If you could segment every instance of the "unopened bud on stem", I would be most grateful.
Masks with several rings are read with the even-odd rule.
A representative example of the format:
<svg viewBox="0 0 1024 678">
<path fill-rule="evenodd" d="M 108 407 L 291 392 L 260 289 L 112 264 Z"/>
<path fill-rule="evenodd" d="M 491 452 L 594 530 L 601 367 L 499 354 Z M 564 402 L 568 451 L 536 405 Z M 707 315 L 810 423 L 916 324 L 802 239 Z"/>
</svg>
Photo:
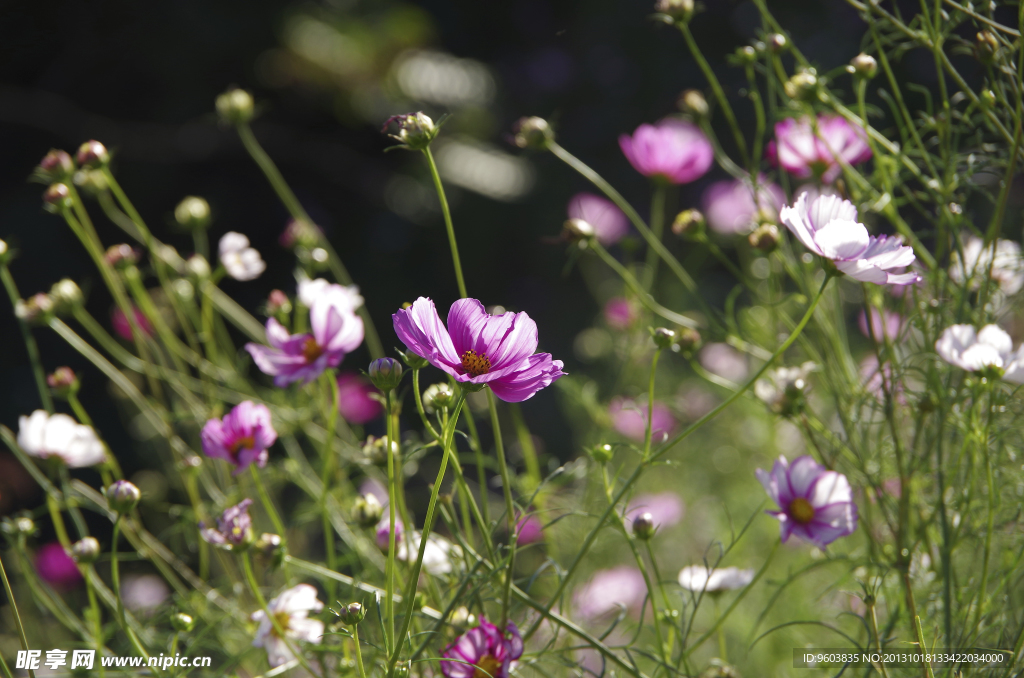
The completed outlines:
<svg viewBox="0 0 1024 678">
<path fill-rule="evenodd" d="M 655 11 L 669 17 L 674 21 L 678 21 L 687 22 L 691 19 L 694 12 L 694 0 L 656 0 L 655 5 Z"/>
<path fill-rule="evenodd" d="M 386 357 L 375 360 L 370 364 L 368 372 L 371 381 L 377 388 L 386 393 L 397 388 L 401 381 L 403 370 L 401 363 L 393 358 Z"/>
<path fill-rule="evenodd" d="M 234 124 L 248 123 L 254 117 L 254 102 L 250 93 L 242 89 L 232 88 L 217 97 L 215 104 L 217 112 L 223 122 Z"/>
<path fill-rule="evenodd" d="M 192 196 L 188 196 L 181 201 L 176 207 L 174 213 L 175 219 L 178 224 L 183 227 L 192 230 L 197 230 L 206 228 L 210 222 L 210 207 L 206 200 L 200 197 Z"/>
<path fill-rule="evenodd" d="M 685 113 L 688 113 L 695 117 L 700 118 L 707 116 L 709 112 L 709 107 L 706 99 L 701 91 L 694 89 L 688 89 L 681 94 L 677 102 L 677 107 Z"/>
<path fill-rule="evenodd" d="M 874 78 L 877 72 L 877 62 L 875 58 L 865 53 L 860 53 L 851 60 L 850 64 L 847 68 L 848 72 L 862 78 L 869 79 Z"/>
<path fill-rule="evenodd" d="M 521 148 L 545 149 L 554 139 L 554 133 L 547 121 L 542 118 L 534 116 L 521 118 L 513 127 L 515 145 Z"/>
<path fill-rule="evenodd" d="M 77 153 L 76 158 L 78 165 L 84 168 L 93 168 L 106 166 L 109 162 L 110 158 L 107 149 L 101 142 L 95 140 L 91 140 L 82 144 Z"/>
</svg>

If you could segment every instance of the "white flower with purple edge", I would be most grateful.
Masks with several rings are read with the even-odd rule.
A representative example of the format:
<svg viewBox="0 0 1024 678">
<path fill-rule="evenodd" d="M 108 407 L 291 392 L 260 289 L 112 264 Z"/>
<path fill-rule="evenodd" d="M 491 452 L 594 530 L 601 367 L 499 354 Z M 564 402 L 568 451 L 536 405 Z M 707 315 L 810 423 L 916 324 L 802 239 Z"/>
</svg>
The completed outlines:
<svg viewBox="0 0 1024 678">
<path fill-rule="evenodd" d="M 1016 383 L 1024 383 L 1024 346 L 1013 349 L 1011 337 L 997 325 L 990 324 L 977 331 L 972 325 L 960 324 L 947 327 L 940 336 L 935 345 L 936 351 L 946 362 L 971 372 L 987 372 L 1008 381 Z"/>
<path fill-rule="evenodd" d="M 758 468 L 756 474 L 769 496 L 781 510 L 768 512 L 781 522 L 781 541 L 786 542 L 791 535 L 795 535 L 823 549 L 830 543 L 855 531 L 858 519 L 858 509 L 852 498 L 852 490 L 846 477 L 838 472 L 827 470 L 807 455 L 798 458 L 791 463 L 784 457 L 780 456 L 770 473 Z"/>
<path fill-rule="evenodd" d="M 316 588 L 307 584 L 300 584 L 284 591 L 267 603 L 267 610 L 277 622 L 287 639 L 293 641 L 320 642 L 324 634 L 324 625 L 321 621 L 308 618 L 309 612 L 320 612 L 323 608 L 323 603 L 318 600 Z M 255 647 L 264 647 L 268 655 L 268 661 L 272 667 L 278 667 L 295 658 L 286 640 L 278 635 L 273 623 L 264 610 L 258 610 L 251 615 L 251 619 L 260 624 L 252 644 Z"/>
</svg>

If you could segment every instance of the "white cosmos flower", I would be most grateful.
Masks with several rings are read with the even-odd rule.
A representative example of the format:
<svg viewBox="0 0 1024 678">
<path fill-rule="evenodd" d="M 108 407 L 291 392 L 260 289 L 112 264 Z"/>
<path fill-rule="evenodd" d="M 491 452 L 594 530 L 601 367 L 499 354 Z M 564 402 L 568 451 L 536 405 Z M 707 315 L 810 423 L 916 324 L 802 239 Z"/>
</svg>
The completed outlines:
<svg viewBox="0 0 1024 678">
<path fill-rule="evenodd" d="M 458 548 L 442 536 L 433 533 L 428 536 L 422 566 L 424 571 L 434 576 L 438 576 L 450 573 L 452 569 L 451 557 L 453 552 L 458 553 Z M 411 557 L 407 548 L 407 541 L 404 537 L 399 542 L 396 555 L 398 560 L 414 562 L 418 555 L 418 550 L 422 536 L 420 532 L 414 532 L 409 541 L 413 546 Z"/>
<path fill-rule="evenodd" d="M 312 307 L 315 301 L 330 292 L 334 299 L 333 303 L 339 310 L 343 309 L 353 314 L 364 303 L 364 299 L 359 293 L 359 289 L 357 285 L 345 286 L 331 283 L 324 278 L 310 279 L 303 274 L 297 277 L 298 301 L 308 308 Z"/>
<path fill-rule="evenodd" d="M 19 417 L 18 443 L 27 454 L 41 458 L 57 457 L 70 467 L 88 467 L 104 462 L 106 458 L 103 446 L 96 433 L 91 427 L 80 424 L 66 414 L 49 414 L 43 410 L 36 410 L 32 415 Z"/>
<path fill-rule="evenodd" d="M 267 268 L 258 251 L 251 247 L 249 240 L 245 235 L 233 231 L 225 234 L 219 242 L 219 253 L 221 262 L 230 276 L 236 280 L 247 281 L 255 279 Z"/>
<path fill-rule="evenodd" d="M 992 280 L 996 282 L 1003 293 L 1009 295 L 1020 291 L 1024 284 L 1024 260 L 1021 255 L 1021 247 L 1016 242 L 1000 239 L 986 247 L 982 238 L 970 236 L 964 243 L 962 261 L 959 252 L 953 252 L 949 272 L 950 277 L 959 284 L 967 283 L 969 289 L 979 289 L 982 280 L 990 275 Z"/>
<path fill-rule="evenodd" d="M 718 569 L 712 568 L 710 569 L 703 565 L 693 565 L 681 569 L 678 580 L 683 588 L 696 592 L 713 592 L 743 588 L 751 583 L 755 574 L 753 569 L 741 569 L 734 567 Z"/>
<path fill-rule="evenodd" d="M 951 326 L 945 329 L 935 345 L 937 353 L 947 362 L 968 371 L 977 372 L 993 370 L 1005 380 L 1017 383 L 1024 383 L 1024 345 L 1014 352 L 1011 338 L 1005 331 L 996 325 L 990 324 L 977 331 L 972 325 L 961 324 Z"/>
<path fill-rule="evenodd" d="M 870 236 L 865 226 L 857 221 L 857 211 L 853 204 L 834 195 L 811 196 L 805 192 L 800 195 L 793 206 L 784 206 L 780 212 L 780 219 L 799 240 L 811 251 L 834 262 L 838 270 L 856 280 L 878 284 L 893 284 L 904 285 L 916 283 L 920 279 L 917 273 L 894 273 L 891 269 L 902 269 L 915 261 L 912 247 L 903 246 L 900 237 Z"/>
<path fill-rule="evenodd" d="M 309 612 L 320 612 L 323 608 L 323 603 L 317 599 L 317 591 L 312 585 L 300 584 L 282 592 L 268 603 L 267 610 L 277 621 L 289 641 L 321 642 L 324 632 L 324 624 L 320 621 L 307 618 Z M 275 668 L 293 659 L 294 656 L 284 639 L 278 636 L 273 624 L 262 609 L 251 614 L 251 619 L 260 623 L 252 646 L 263 647 L 267 650 L 269 664 Z"/>
</svg>

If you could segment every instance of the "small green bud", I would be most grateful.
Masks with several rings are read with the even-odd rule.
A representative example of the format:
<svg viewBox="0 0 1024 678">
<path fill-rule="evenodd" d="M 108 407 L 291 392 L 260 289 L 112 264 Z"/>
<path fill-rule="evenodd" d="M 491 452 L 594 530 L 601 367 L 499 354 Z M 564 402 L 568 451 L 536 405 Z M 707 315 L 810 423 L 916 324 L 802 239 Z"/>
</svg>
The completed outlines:
<svg viewBox="0 0 1024 678">
<path fill-rule="evenodd" d="M 195 621 L 192 616 L 182 612 L 180 612 L 173 615 L 171 618 L 172 627 L 178 632 L 187 633 L 192 631 L 195 625 Z"/>
<path fill-rule="evenodd" d="M 597 463 L 604 464 L 608 463 L 612 458 L 614 454 L 614 449 L 611 444 L 598 444 L 590 450 L 590 455 Z"/>
<path fill-rule="evenodd" d="M 56 183 L 49 186 L 43 194 L 44 208 L 48 211 L 55 213 L 61 213 L 65 210 L 70 209 L 71 205 L 70 191 L 67 185 L 63 183 Z"/>
<path fill-rule="evenodd" d="M 253 547 L 260 556 L 269 561 L 271 569 L 275 569 L 280 567 L 284 559 L 286 549 L 281 536 L 271 533 L 262 533 L 253 544 Z"/>
<path fill-rule="evenodd" d="M 869 79 L 874 78 L 877 73 L 877 62 L 875 58 L 865 53 L 861 53 L 853 58 L 847 68 L 848 72 L 862 78 Z"/>
<path fill-rule="evenodd" d="M 394 669 L 394 674 L 395 678 L 409 678 L 410 674 L 410 665 L 409 661 L 399 661 L 396 665 Z"/>
<path fill-rule="evenodd" d="M 686 352 L 694 350 L 700 346 L 701 342 L 701 335 L 696 329 L 690 328 L 683 328 L 678 332 L 677 343 L 681 351 Z"/>
<path fill-rule="evenodd" d="M 656 0 L 655 5 L 655 11 L 659 13 L 667 16 L 674 21 L 689 22 L 693 15 L 694 11 L 694 0 Z"/>
<path fill-rule="evenodd" d="M 1000 49 L 1000 44 L 998 38 L 991 31 L 986 30 L 976 33 L 976 53 L 979 61 L 987 65 L 991 65 L 995 61 Z"/>
<path fill-rule="evenodd" d="M 788 41 L 785 35 L 774 33 L 767 38 L 767 46 L 770 51 L 777 54 L 783 52 L 788 46 Z"/>
<path fill-rule="evenodd" d="M 391 391 L 398 387 L 401 381 L 403 370 L 401 363 L 393 358 L 386 357 L 372 361 L 368 370 L 369 377 L 374 386 L 386 393 Z"/>
<path fill-rule="evenodd" d="M 672 350 L 674 346 L 678 349 L 676 342 L 676 332 L 668 328 L 660 327 L 651 330 L 651 336 L 656 346 L 660 349 L 667 349 Z"/>
<path fill-rule="evenodd" d="M 677 235 L 687 237 L 691 237 L 696 236 L 704 232 L 706 224 L 705 216 L 699 211 L 695 209 L 688 209 L 679 213 L 674 220 L 671 227 L 672 232 Z"/>
<path fill-rule="evenodd" d="M 347 625 L 352 626 L 359 624 L 365 617 L 366 611 L 362 604 L 358 602 L 354 602 L 342 607 L 338 615 L 343 623 Z"/>
<path fill-rule="evenodd" d="M 982 91 L 981 95 L 981 99 L 982 103 L 985 107 L 991 108 L 996 104 L 997 100 L 996 95 L 992 89 L 987 89 Z"/>
<path fill-rule="evenodd" d="M 62 150 L 52 148 L 40 162 L 36 172 L 36 177 L 48 183 L 59 182 L 64 182 L 70 180 L 75 170 L 74 162 L 69 154 Z"/>
<path fill-rule="evenodd" d="M 514 136 L 514 143 L 520 148 L 546 149 L 555 138 L 554 133 L 547 121 L 539 117 L 533 116 L 519 119 L 513 128 Z"/>
<path fill-rule="evenodd" d="M 455 403 L 455 395 L 451 386 L 446 383 L 437 383 L 430 386 L 425 390 L 422 397 L 425 410 L 429 413 L 433 413 L 437 411 L 449 409 Z"/>
<path fill-rule="evenodd" d="M 209 277 L 211 273 L 209 262 L 200 254 L 193 254 L 185 261 L 186 269 L 190 275 L 194 276 L 199 279 L 205 279 Z"/>
<path fill-rule="evenodd" d="M 139 259 L 139 255 L 136 250 L 126 243 L 113 245 L 106 250 L 104 257 L 107 263 L 114 267 L 119 269 L 135 265 Z"/>
<path fill-rule="evenodd" d="M 750 65 L 756 63 L 757 59 L 757 50 L 752 46 L 749 45 L 737 48 L 733 55 L 734 62 L 742 65 Z"/>
<path fill-rule="evenodd" d="M 242 89 L 232 88 L 218 96 L 215 103 L 217 112 L 223 122 L 233 124 L 247 123 L 254 117 L 254 102 L 250 93 Z"/>
<path fill-rule="evenodd" d="M 701 91 L 694 89 L 688 89 L 683 92 L 677 101 L 677 105 L 680 110 L 697 118 L 702 118 L 708 115 L 709 111 L 709 107 L 706 99 Z"/>
<path fill-rule="evenodd" d="M 376 525 L 380 520 L 383 514 L 383 507 L 379 500 L 372 494 L 365 494 L 356 499 L 352 508 L 352 517 L 354 521 L 364 528 L 370 528 Z"/>
<path fill-rule="evenodd" d="M 60 311 L 72 308 L 82 304 L 83 300 L 83 293 L 77 284 L 68 277 L 59 281 L 52 286 L 49 295 L 55 305 L 55 310 Z"/>
<path fill-rule="evenodd" d="M 101 142 L 95 140 L 91 140 L 82 144 L 77 153 L 76 159 L 79 166 L 85 168 L 93 168 L 106 166 L 110 160 L 109 152 Z"/>
<path fill-rule="evenodd" d="M 69 367 L 57 367 L 57 369 L 46 377 L 47 384 L 57 397 L 66 399 L 69 395 L 77 393 L 80 387 L 80 383 L 74 371 Z"/>
<path fill-rule="evenodd" d="M 429 363 L 426 359 L 410 351 L 397 351 L 402 358 L 404 363 L 412 370 L 417 370 L 425 368 Z"/>
<path fill-rule="evenodd" d="M 818 88 L 818 78 L 812 68 L 795 74 L 785 83 L 784 88 L 786 95 L 793 99 L 804 100 L 804 101 L 812 99 Z"/>
<path fill-rule="evenodd" d="M 93 537 L 89 536 L 82 539 L 71 545 L 71 555 L 76 562 L 82 564 L 89 564 L 95 562 L 98 558 L 101 551 L 99 542 Z"/>
<path fill-rule="evenodd" d="M 398 134 L 389 134 L 390 137 L 397 140 L 406 148 L 413 150 L 426 150 L 439 133 L 440 127 L 431 118 L 422 112 L 411 113 L 393 116 L 386 121 L 381 131 L 385 134 L 393 121 L 398 125 Z"/>
<path fill-rule="evenodd" d="M 54 301 L 49 294 L 42 293 L 38 293 L 26 300 L 19 300 L 15 305 L 15 316 L 31 324 L 41 324 L 46 322 L 53 313 L 55 305 Z"/>
<path fill-rule="evenodd" d="M 141 498 L 141 493 L 138 487 L 132 483 L 126 480 L 118 480 L 106 488 L 105 493 L 108 503 L 110 509 L 122 515 L 131 512 L 139 502 Z"/>
<path fill-rule="evenodd" d="M 571 218 L 564 222 L 563 231 L 564 238 L 572 242 L 585 242 L 590 240 L 594 237 L 596 232 L 594 226 L 582 219 L 576 218 Z"/>
<path fill-rule="evenodd" d="M 211 218 L 209 205 L 206 200 L 200 197 L 192 196 L 186 196 L 175 208 L 174 215 L 176 222 L 181 226 L 190 230 L 200 230 L 204 229 L 209 225 Z"/>
<path fill-rule="evenodd" d="M 775 250 L 779 243 L 781 237 L 778 227 L 773 224 L 765 224 L 758 226 L 748 237 L 748 241 L 751 246 L 764 252 L 769 253 Z"/>
<path fill-rule="evenodd" d="M 634 535 L 639 539 L 644 540 L 649 540 L 655 534 L 655 526 L 653 516 L 650 512 L 643 512 L 637 516 L 633 521 L 632 527 Z"/>
</svg>

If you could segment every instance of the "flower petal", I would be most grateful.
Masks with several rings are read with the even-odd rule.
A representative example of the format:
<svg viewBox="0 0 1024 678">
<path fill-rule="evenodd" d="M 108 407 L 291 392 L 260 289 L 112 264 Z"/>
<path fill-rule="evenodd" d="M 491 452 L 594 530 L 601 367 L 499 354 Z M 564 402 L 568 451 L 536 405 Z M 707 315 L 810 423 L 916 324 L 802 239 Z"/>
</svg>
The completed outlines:
<svg viewBox="0 0 1024 678">
<path fill-rule="evenodd" d="M 563 365 L 562 361 L 553 360 L 550 353 L 538 353 L 530 356 L 511 372 L 489 383 L 490 388 L 498 398 L 506 402 L 521 402 L 530 398 L 539 390 L 546 387 L 565 374 L 562 370 Z"/>
<path fill-rule="evenodd" d="M 868 247 L 870 243 L 870 237 L 865 226 L 855 221 L 833 219 L 817 229 L 813 236 L 823 256 L 838 261 L 846 261 L 860 258 Z M 815 204 L 821 201 L 820 197 Z"/>
<path fill-rule="evenodd" d="M 451 337 L 439 318 L 433 301 L 427 298 L 420 297 L 407 309 L 400 310 L 392 316 L 395 330 L 402 342 L 414 353 L 422 357 L 435 366 L 453 375 L 457 374 L 453 367 L 462 365 L 459 356 L 456 351 Z"/>
</svg>

